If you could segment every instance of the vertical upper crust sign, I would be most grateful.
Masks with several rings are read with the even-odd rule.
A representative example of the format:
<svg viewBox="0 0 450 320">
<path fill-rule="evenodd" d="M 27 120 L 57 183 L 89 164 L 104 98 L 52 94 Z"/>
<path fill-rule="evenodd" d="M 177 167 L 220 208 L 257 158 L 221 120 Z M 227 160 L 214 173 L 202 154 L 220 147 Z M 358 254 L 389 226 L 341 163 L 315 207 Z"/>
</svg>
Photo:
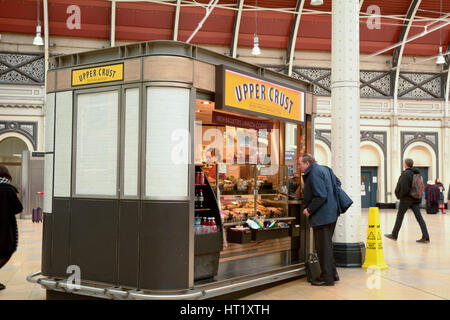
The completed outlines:
<svg viewBox="0 0 450 320">
<path fill-rule="evenodd" d="M 72 86 L 85 85 L 97 83 L 100 83 L 123 80 L 123 63 L 118 64 L 99 66 L 82 69 L 76 70 L 72 70 Z"/>
</svg>

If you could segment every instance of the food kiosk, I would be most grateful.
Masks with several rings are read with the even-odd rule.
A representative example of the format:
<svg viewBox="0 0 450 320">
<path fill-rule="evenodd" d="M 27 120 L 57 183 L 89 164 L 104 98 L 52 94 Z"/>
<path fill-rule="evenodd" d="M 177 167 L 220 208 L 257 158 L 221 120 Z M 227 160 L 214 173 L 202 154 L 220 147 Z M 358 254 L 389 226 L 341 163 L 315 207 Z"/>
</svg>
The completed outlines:
<svg viewBox="0 0 450 320">
<path fill-rule="evenodd" d="M 41 269 L 27 278 L 46 288 L 49 299 L 65 296 L 119 299 L 205 299 L 273 282 L 305 275 L 305 259 L 310 247 L 310 233 L 302 209 L 301 181 L 298 156 L 311 151 L 315 100 L 306 82 L 190 44 L 171 41 L 150 41 L 88 52 L 55 57 L 51 61 L 48 77 L 46 106 L 44 215 Z"/>
</svg>

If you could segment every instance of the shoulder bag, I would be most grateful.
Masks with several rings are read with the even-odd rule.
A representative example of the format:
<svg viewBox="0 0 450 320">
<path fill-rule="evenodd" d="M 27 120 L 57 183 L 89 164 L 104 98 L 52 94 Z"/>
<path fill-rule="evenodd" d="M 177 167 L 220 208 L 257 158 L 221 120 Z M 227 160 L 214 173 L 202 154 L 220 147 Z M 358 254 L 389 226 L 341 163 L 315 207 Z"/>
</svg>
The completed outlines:
<svg viewBox="0 0 450 320">
<path fill-rule="evenodd" d="M 327 167 L 330 173 L 331 178 L 334 190 L 335 197 L 337 201 L 339 213 L 343 214 L 347 211 L 349 207 L 353 204 L 353 201 L 346 193 L 337 182 L 336 176 L 335 175 L 331 168 Z"/>
</svg>

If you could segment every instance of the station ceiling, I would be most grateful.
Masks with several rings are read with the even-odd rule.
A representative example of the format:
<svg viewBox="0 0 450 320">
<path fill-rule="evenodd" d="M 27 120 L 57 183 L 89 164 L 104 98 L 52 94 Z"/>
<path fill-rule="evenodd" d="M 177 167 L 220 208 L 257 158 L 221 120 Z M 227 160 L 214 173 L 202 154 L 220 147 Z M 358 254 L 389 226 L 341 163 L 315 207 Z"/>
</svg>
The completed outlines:
<svg viewBox="0 0 450 320">
<path fill-rule="evenodd" d="M 360 52 L 368 54 L 394 54 L 395 48 L 387 49 L 403 40 L 416 36 L 417 38 L 405 44 L 403 55 L 436 56 L 441 42 L 445 54 L 450 40 L 450 0 L 365 0 L 361 3 L 360 16 Z M 286 49 L 292 36 L 296 9 L 302 0 L 243 0 L 239 33 L 235 32 L 234 24 L 238 13 L 238 0 L 219 0 L 201 29 L 192 40 L 192 44 L 203 44 L 231 46 L 233 34 L 237 35 L 237 46 L 253 47 L 253 34 L 257 31 L 261 48 Z M 116 0 L 116 12 L 115 39 L 136 41 L 157 40 L 174 40 L 175 12 L 179 8 L 177 40 L 186 41 L 194 31 L 205 14 L 209 0 L 181 0 L 177 8 L 177 0 L 131 1 Z M 111 0 L 48 0 L 49 28 L 50 36 L 66 36 L 109 39 L 111 27 Z M 303 0 L 304 4 L 301 13 L 295 46 L 297 50 L 331 51 L 331 0 L 325 0 L 322 6 L 311 6 L 310 0 Z M 37 0 L 0 0 L 0 32 L 14 32 L 34 34 L 36 30 L 37 12 Z M 80 9 L 80 28 L 74 28 L 74 11 L 68 8 L 75 3 Z M 368 14 L 375 13 L 378 7 L 381 16 L 378 20 Z M 41 0 L 40 22 L 43 22 L 42 4 Z M 406 38 L 404 34 L 409 24 L 409 28 Z M 428 32 L 429 33 L 419 37 L 417 35 Z"/>
</svg>

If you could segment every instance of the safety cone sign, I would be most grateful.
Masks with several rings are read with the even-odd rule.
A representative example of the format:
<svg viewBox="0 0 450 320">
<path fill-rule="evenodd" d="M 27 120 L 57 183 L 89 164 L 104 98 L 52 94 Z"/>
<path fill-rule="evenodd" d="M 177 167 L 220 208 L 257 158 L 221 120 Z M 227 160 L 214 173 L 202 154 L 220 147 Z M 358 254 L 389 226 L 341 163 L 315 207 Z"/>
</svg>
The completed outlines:
<svg viewBox="0 0 450 320">
<path fill-rule="evenodd" d="M 383 247 L 381 233 L 379 214 L 379 211 L 377 207 L 370 207 L 369 212 L 367 239 L 365 261 L 362 268 L 366 269 L 367 268 L 381 270 L 388 268 L 384 260 Z"/>
</svg>

